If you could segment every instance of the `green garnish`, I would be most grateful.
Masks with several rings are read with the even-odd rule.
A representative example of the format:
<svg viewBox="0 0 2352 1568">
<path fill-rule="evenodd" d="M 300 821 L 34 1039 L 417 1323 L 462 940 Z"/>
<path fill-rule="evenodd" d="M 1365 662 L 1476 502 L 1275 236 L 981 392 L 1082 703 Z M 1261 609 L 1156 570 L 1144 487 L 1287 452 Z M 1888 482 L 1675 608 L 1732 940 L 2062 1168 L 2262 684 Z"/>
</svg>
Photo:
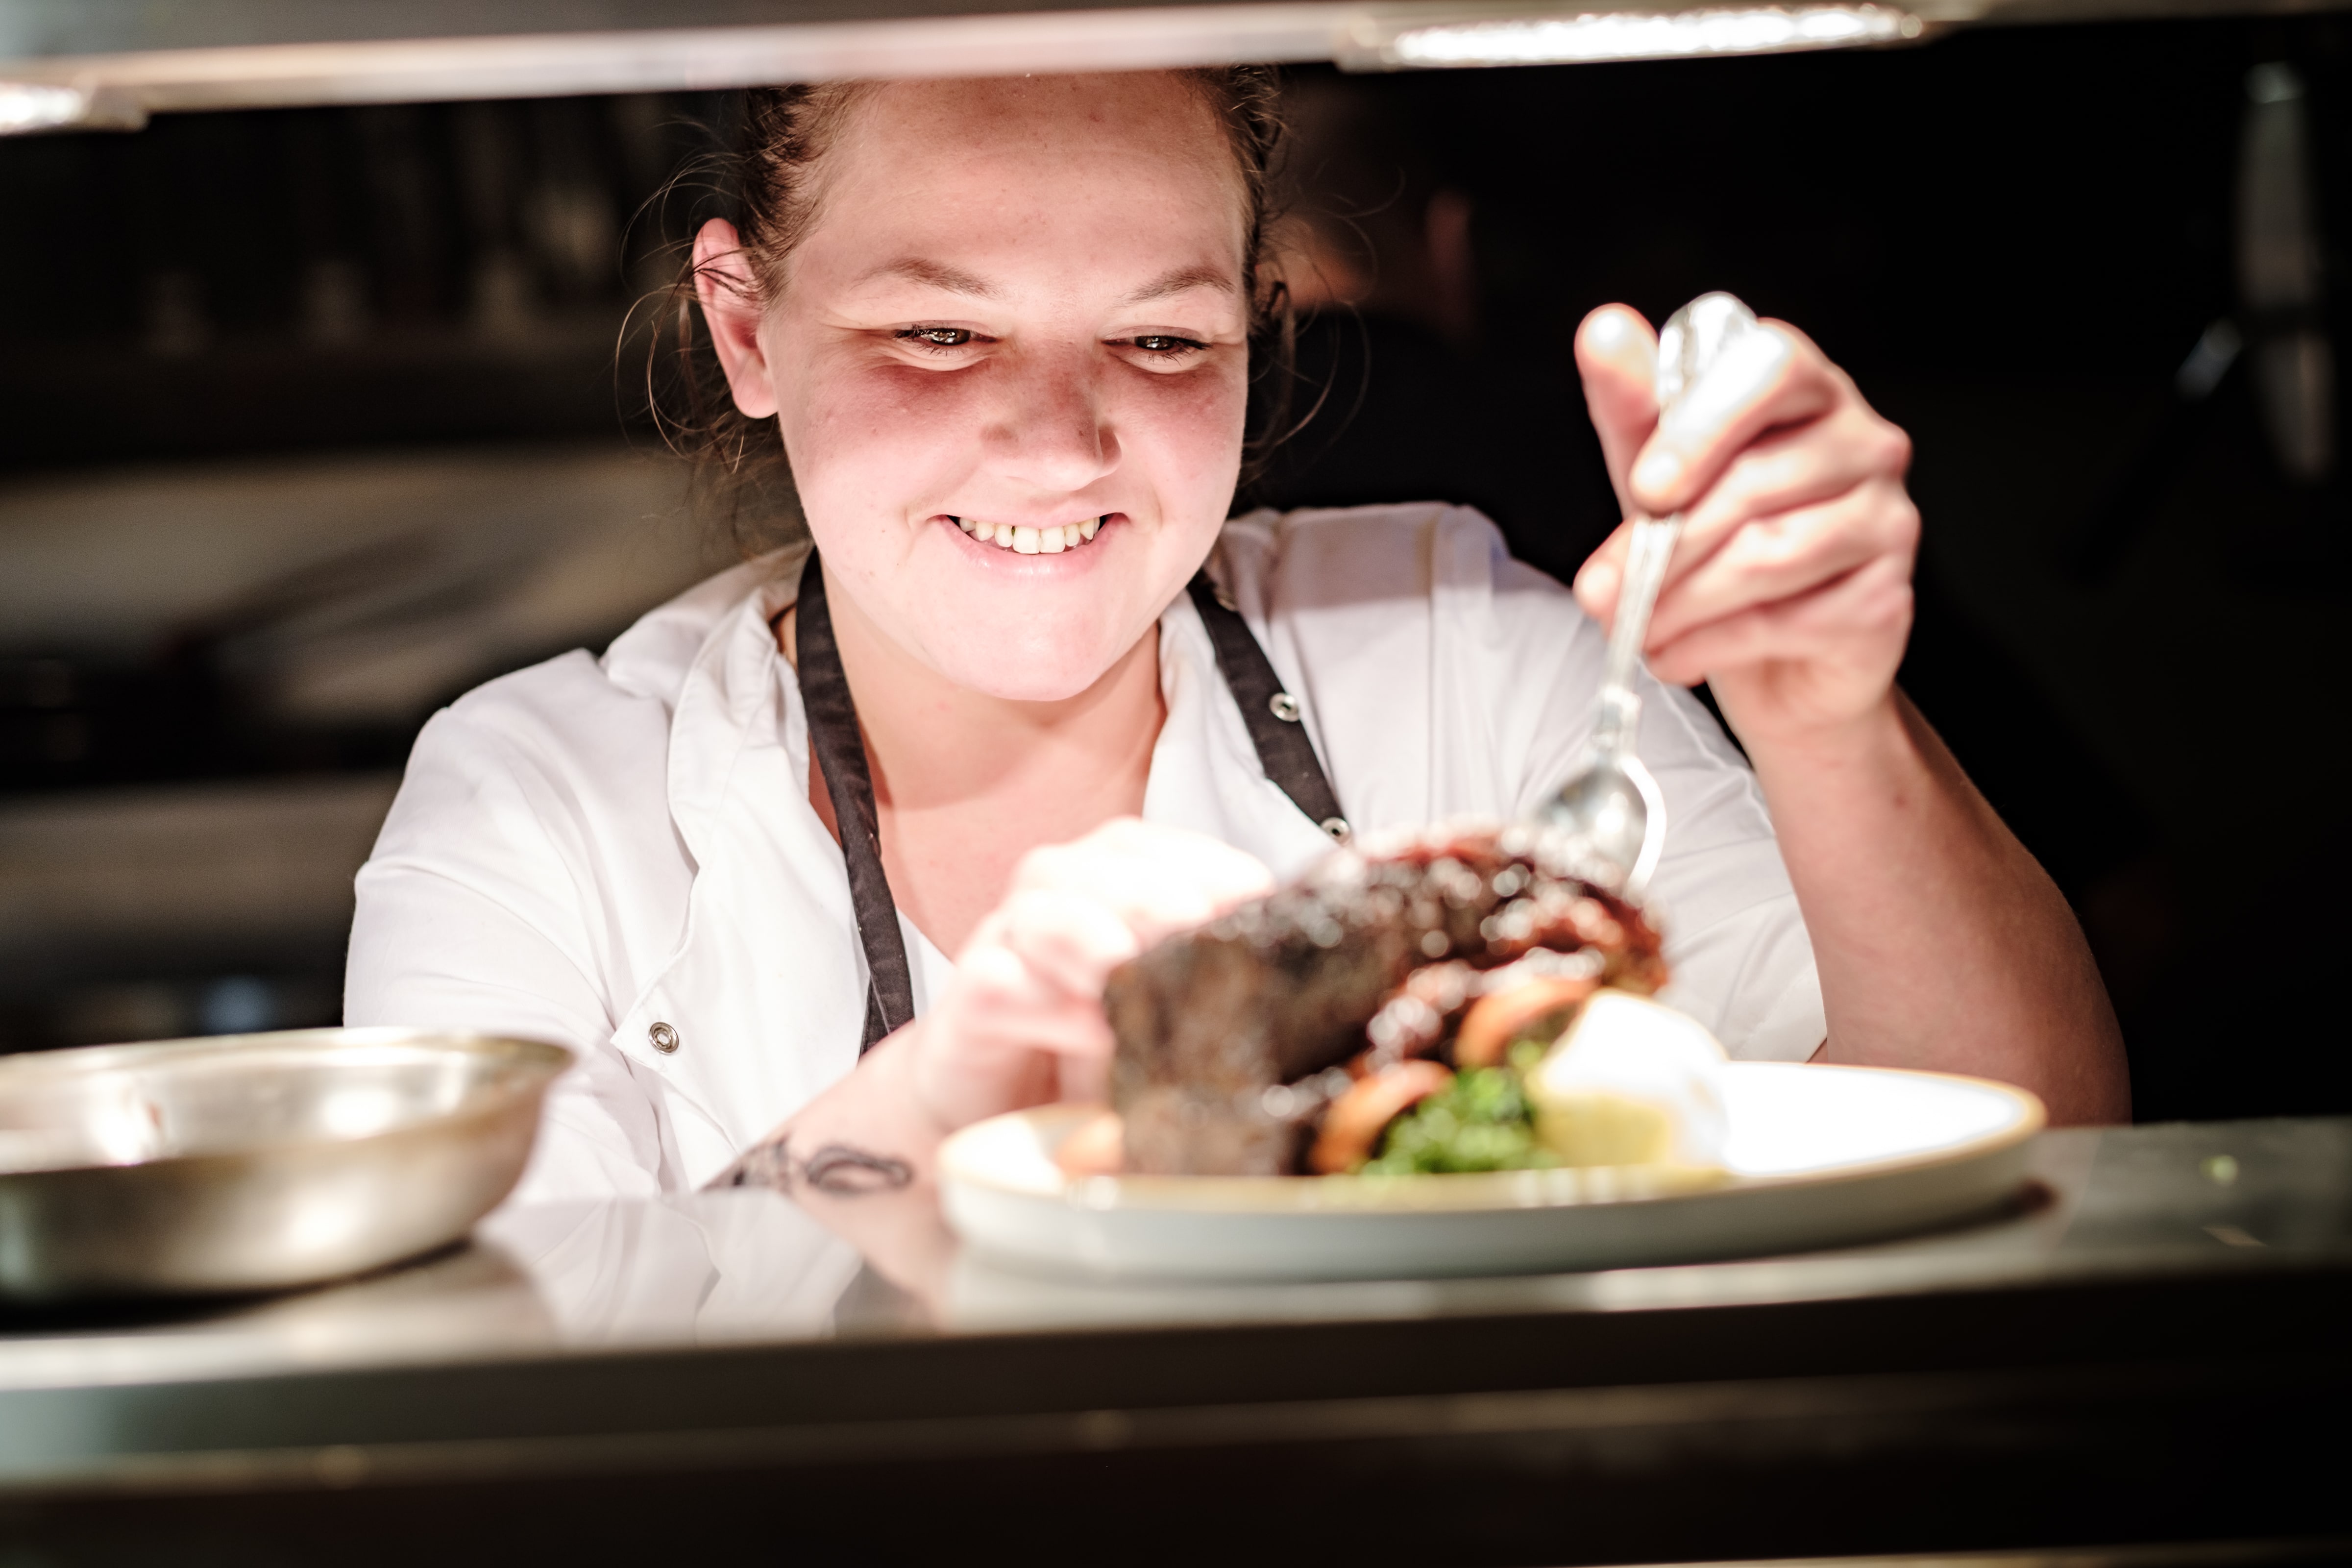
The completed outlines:
<svg viewBox="0 0 2352 1568">
<path fill-rule="evenodd" d="M 1482 1172 L 1552 1167 L 1558 1160 L 1535 1136 L 1532 1108 L 1524 1092 L 1520 1074 L 1541 1056 L 1542 1047 L 1514 1046 L 1510 1067 L 1464 1069 L 1444 1089 L 1427 1098 L 1390 1126 L 1378 1156 L 1360 1168 L 1366 1174 L 1402 1174 Z"/>
</svg>

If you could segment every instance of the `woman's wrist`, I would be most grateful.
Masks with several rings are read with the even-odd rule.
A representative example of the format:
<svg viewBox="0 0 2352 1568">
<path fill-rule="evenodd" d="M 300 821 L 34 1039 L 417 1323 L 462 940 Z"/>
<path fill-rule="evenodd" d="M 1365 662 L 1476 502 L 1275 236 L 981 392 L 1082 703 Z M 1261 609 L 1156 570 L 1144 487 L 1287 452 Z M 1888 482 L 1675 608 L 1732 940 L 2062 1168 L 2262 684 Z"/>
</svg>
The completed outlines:
<svg viewBox="0 0 2352 1568">
<path fill-rule="evenodd" d="M 905 1026 L 869 1049 L 854 1069 L 748 1152 L 715 1184 L 720 1185 L 766 1185 L 793 1190 L 806 1183 L 821 1190 L 854 1194 L 876 1186 L 897 1186 L 929 1174 L 936 1148 L 951 1129 L 925 1105 L 918 1090 L 913 1058 L 920 1021 Z M 828 1162 L 844 1169 L 844 1180 L 829 1183 L 823 1180 Z"/>
<path fill-rule="evenodd" d="M 1738 726 L 1738 737 L 1769 796 L 1777 784 L 1802 786 L 1803 781 L 1847 780 L 1856 782 L 1874 777 L 1885 778 L 1923 769 L 1927 766 L 1895 690 L 1890 687 L 1882 698 L 1866 708 L 1834 723 L 1778 727 L 1761 731 Z"/>
<path fill-rule="evenodd" d="M 860 1075 L 867 1079 L 866 1092 L 871 1103 L 869 1114 L 905 1142 L 921 1148 L 927 1163 L 929 1151 L 956 1129 L 931 1103 L 923 1091 L 919 1058 L 926 1030 L 926 1021 L 917 1018 L 877 1044 L 860 1065 Z"/>
</svg>

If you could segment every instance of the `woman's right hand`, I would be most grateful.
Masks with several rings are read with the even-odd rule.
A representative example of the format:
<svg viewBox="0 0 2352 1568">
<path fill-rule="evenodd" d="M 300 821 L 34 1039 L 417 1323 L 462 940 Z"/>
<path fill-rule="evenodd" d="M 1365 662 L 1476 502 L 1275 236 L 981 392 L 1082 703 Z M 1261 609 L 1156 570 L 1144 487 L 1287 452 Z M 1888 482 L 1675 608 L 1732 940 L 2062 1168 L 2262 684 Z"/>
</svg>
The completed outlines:
<svg viewBox="0 0 2352 1568">
<path fill-rule="evenodd" d="M 956 959 L 955 976 L 941 998 L 895 1041 L 915 1097 L 942 1134 L 992 1115 L 1055 1100 L 1106 1100 L 1113 1040 L 1101 1002 L 1109 972 L 1166 935 L 1206 922 L 1236 904 L 1272 890 L 1272 876 L 1259 860 L 1207 836 L 1123 816 L 1071 842 L 1032 851 L 1019 862 L 1007 898 L 982 921 Z"/>
</svg>

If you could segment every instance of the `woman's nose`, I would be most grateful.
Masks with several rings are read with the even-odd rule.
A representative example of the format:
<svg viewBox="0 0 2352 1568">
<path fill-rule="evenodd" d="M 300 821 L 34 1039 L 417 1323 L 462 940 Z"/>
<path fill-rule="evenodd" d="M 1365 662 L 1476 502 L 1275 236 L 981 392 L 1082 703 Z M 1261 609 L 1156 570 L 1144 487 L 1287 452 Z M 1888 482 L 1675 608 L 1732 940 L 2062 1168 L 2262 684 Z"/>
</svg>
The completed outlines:
<svg viewBox="0 0 2352 1568">
<path fill-rule="evenodd" d="M 991 445 L 1007 474 L 1042 490 L 1069 492 L 1084 489 L 1118 466 L 1119 443 L 1105 401 L 1102 374 L 1091 352 L 1027 353 L 1017 359 Z"/>
</svg>

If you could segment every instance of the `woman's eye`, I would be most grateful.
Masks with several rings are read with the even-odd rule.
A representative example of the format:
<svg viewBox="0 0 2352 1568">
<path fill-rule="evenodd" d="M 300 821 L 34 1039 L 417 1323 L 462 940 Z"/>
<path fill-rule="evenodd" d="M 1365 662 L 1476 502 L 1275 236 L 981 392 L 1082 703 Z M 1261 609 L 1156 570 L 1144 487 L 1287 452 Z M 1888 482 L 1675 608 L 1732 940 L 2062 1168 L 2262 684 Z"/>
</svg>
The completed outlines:
<svg viewBox="0 0 2352 1568">
<path fill-rule="evenodd" d="M 1150 354 L 1166 357 L 1175 357 L 1201 351 L 1207 347 L 1206 342 L 1170 334 L 1143 334 L 1126 341 L 1131 345 Z"/>
<path fill-rule="evenodd" d="M 919 326 L 898 330 L 895 334 L 897 339 L 929 352 L 945 353 L 971 344 L 974 334 L 968 329 Z"/>
</svg>

